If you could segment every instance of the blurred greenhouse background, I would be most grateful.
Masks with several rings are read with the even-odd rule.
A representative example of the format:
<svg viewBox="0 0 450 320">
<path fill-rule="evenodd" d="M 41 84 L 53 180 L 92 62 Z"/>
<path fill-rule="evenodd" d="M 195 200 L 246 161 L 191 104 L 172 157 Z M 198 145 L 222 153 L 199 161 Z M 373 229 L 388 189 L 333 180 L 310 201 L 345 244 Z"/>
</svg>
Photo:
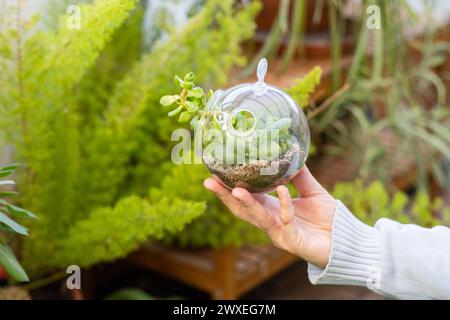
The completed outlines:
<svg viewBox="0 0 450 320">
<path fill-rule="evenodd" d="M 160 97 L 177 89 L 172 77 L 194 71 L 198 83 L 207 90 L 225 88 L 237 83 L 253 81 L 257 61 L 266 56 L 271 64 L 267 81 L 288 90 L 308 116 L 314 150 L 306 163 L 319 181 L 366 223 L 373 224 L 381 216 L 425 226 L 450 225 L 450 3 L 446 0 L 269 0 L 251 1 L 229 0 L 0 0 L 0 166 L 0 179 L 10 176 L 17 183 L 0 183 L 0 211 L 8 220 L 0 220 L 0 284 L 0 298 L 69 299 L 239 298 L 286 299 L 318 298 L 355 299 L 379 298 L 362 288 L 311 286 L 306 278 L 306 263 L 273 247 L 259 230 L 233 217 L 216 197 L 204 190 L 203 181 L 210 174 L 203 165 L 174 165 L 171 161 L 171 132 L 179 126 L 159 104 Z M 320 84 L 309 98 L 303 77 L 317 65 L 323 70 Z M 67 266 L 81 266 L 82 288 L 73 291 L 66 287 Z M 79 27 L 70 21 L 79 14 Z"/>
</svg>

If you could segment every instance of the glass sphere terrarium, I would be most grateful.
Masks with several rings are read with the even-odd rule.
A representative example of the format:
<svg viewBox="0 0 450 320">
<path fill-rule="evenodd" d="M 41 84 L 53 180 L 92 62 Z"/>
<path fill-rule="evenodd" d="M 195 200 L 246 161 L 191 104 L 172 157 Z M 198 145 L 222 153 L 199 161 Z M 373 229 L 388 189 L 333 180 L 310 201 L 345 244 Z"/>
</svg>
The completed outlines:
<svg viewBox="0 0 450 320">
<path fill-rule="evenodd" d="M 186 111 L 182 112 L 180 116 L 180 121 L 187 117 L 190 121 L 195 133 L 196 145 L 202 145 L 201 155 L 204 163 L 212 174 L 215 175 L 227 188 L 242 187 L 253 193 L 271 192 L 279 185 L 286 183 L 299 172 L 305 163 L 310 145 L 310 132 L 305 114 L 290 95 L 276 87 L 265 83 L 264 79 L 268 68 L 267 59 L 263 59 L 258 63 L 257 74 L 257 82 L 237 85 L 225 90 L 219 90 L 209 96 L 200 98 L 200 94 L 189 100 L 189 89 L 185 90 L 179 95 L 161 98 L 161 104 L 168 105 L 175 99 L 179 107 L 171 113 L 176 112 L 184 103 Z M 193 112 L 188 109 L 194 109 L 204 101 L 204 107 Z M 199 89 L 191 88 L 192 96 Z M 184 83 L 189 82 L 189 77 L 185 76 Z"/>
</svg>

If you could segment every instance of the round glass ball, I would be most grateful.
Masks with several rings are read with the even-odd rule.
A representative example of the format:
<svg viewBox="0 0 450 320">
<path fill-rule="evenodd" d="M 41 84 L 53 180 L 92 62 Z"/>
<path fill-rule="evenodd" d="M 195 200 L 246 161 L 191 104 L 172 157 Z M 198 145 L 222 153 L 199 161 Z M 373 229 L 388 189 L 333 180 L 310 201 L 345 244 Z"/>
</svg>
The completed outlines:
<svg viewBox="0 0 450 320">
<path fill-rule="evenodd" d="M 305 114 L 290 95 L 278 88 L 264 83 L 264 73 L 257 82 L 238 85 L 224 91 L 220 90 L 215 93 L 208 102 L 205 115 L 200 121 L 201 133 L 203 150 L 202 155 L 204 163 L 212 174 L 219 178 L 222 183 L 229 188 L 242 187 L 253 193 L 271 192 L 279 185 L 286 183 L 299 172 L 305 163 L 310 148 L 310 132 Z"/>
</svg>

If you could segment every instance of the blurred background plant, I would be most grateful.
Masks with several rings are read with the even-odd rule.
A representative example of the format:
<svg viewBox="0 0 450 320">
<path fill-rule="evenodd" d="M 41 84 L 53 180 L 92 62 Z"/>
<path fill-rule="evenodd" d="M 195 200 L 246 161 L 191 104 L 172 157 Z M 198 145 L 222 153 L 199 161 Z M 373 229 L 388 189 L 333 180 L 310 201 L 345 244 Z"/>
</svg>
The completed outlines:
<svg viewBox="0 0 450 320">
<path fill-rule="evenodd" d="M 196 184 L 191 192 L 183 193 L 185 188 L 177 188 L 178 194 L 166 194 L 148 201 L 146 192 L 152 185 L 156 187 L 174 170 L 169 160 L 170 133 L 174 127 L 163 115 L 158 105 L 161 94 L 173 91 L 172 73 L 195 70 L 199 81 L 209 86 L 225 84 L 230 67 L 244 62 L 239 42 L 250 37 L 254 28 L 253 20 L 259 6 L 257 2 L 246 7 L 234 8 L 233 1 L 209 1 L 185 27 L 172 33 L 169 38 L 156 44 L 151 51 L 143 54 L 141 39 L 142 7 L 134 1 L 96 1 L 92 4 L 82 6 L 84 33 L 66 29 L 62 18 L 59 29 L 33 33 L 31 23 L 16 25 L 13 21 L 22 12 L 21 3 L 10 8 L 9 20 L 2 20 L 2 65 L 0 106 L 2 113 L 14 114 L 7 121 L 2 116 L 2 127 L 9 142 L 15 146 L 15 157 L 26 163 L 26 168 L 19 178 L 23 189 L 19 201 L 43 217 L 29 226 L 36 230 L 30 240 L 24 242 L 23 261 L 37 275 L 74 263 L 84 267 L 123 256 L 151 237 L 158 238 L 174 233 L 206 210 L 205 198 L 190 193 L 203 193 L 200 181 L 207 175 L 202 169 L 191 171 Z M 224 226 L 220 234 L 227 234 L 227 226 L 250 230 L 249 226 L 228 216 L 215 199 L 211 204 L 205 224 Z M 216 234 L 215 242 L 222 237 Z"/>
<path fill-rule="evenodd" d="M 417 187 L 427 193 L 427 172 L 431 172 L 436 182 L 443 188 L 450 188 L 448 167 L 444 160 L 450 158 L 449 110 L 446 90 L 443 80 L 436 74 L 436 68 L 445 62 L 450 47 L 448 43 L 437 39 L 437 30 L 431 21 L 423 36 L 419 39 L 412 38 L 405 29 L 406 23 L 401 19 L 417 19 L 407 1 L 390 2 L 382 1 L 362 1 L 360 19 L 355 22 L 360 29 L 355 45 L 355 54 L 346 79 L 352 88 L 332 104 L 326 115 L 314 122 L 315 129 L 322 131 L 330 140 L 328 152 L 352 152 L 353 159 L 358 164 L 360 176 L 365 180 L 380 179 L 386 184 L 391 183 L 388 168 L 392 165 L 380 140 L 385 132 L 392 133 L 399 146 L 396 157 L 412 157 L 417 169 Z M 366 7 L 372 4 L 377 4 L 381 10 L 383 28 L 370 31 L 365 24 L 367 16 Z M 345 3 L 337 1 L 330 4 L 337 10 Z M 334 51 L 339 51 L 338 41 L 332 41 Z M 430 7 L 426 7 L 424 14 L 431 17 Z M 368 45 L 370 52 L 365 52 Z M 341 79 L 339 74 L 335 79 Z"/>
<path fill-rule="evenodd" d="M 338 88 L 345 80 L 350 85 L 350 89 L 332 104 L 325 114 L 317 119 L 312 125 L 326 136 L 329 142 L 325 152 L 349 155 L 358 167 L 358 178 L 365 182 L 356 182 L 356 191 L 363 192 L 361 186 L 366 185 L 366 196 L 369 200 L 384 185 L 391 194 L 395 186 L 392 176 L 393 159 L 410 159 L 416 171 L 415 178 L 415 189 L 417 194 L 411 206 L 411 214 L 400 217 L 403 210 L 395 212 L 400 198 L 405 198 L 397 193 L 393 198 L 393 203 L 384 210 L 369 210 L 365 215 L 359 210 L 364 221 L 372 222 L 383 216 L 424 225 L 434 225 L 449 221 L 436 213 L 444 210 L 440 207 L 441 199 L 432 200 L 430 180 L 435 183 L 443 190 L 450 190 L 449 160 L 450 156 L 450 141 L 448 96 L 444 81 L 448 75 L 437 75 L 437 68 L 446 61 L 449 50 L 449 43 L 439 39 L 437 24 L 433 23 L 432 10 L 436 10 L 432 2 L 424 2 L 423 12 L 417 14 L 410 6 L 412 2 L 362 1 L 360 10 L 359 19 L 354 19 L 358 32 L 355 36 L 355 51 L 351 66 L 344 81 L 340 73 L 333 77 L 337 82 L 333 84 Z M 382 29 L 369 30 L 366 25 L 368 14 L 367 7 L 374 4 L 380 8 Z M 411 36 L 410 19 L 418 24 L 420 14 L 427 18 L 428 26 L 418 35 Z M 345 1 L 334 1 L 329 4 L 339 12 L 340 21 L 329 20 L 333 28 L 338 30 L 345 16 L 342 12 Z M 396 147 L 394 156 L 388 156 L 389 146 L 382 140 L 388 133 Z M 341 56 L 338 39 L 331 42 L 333 55 Z M 376 184 L 369 184 L 374 180 L 378 180 Z M 385 198 L 380 194 L 379 199 Z M 439 8 L 435 1 L 434 5 Z"/>
<path fill-rule="evenodd" d="M 450 207 L 445 205 L 441 198 L 437 198 L 431 199 L 427 193 L 422 191 L 417 193 L 411 200 L 409 195 L 401 191 L 390 192 L 380 181 L 373 181 L 369 185 L 365 185 L 362 180 L 356 180 L 352 182 L 341 182 L 336 184 L 332 192 L 333 196 L 341 201 L 360 219 L 372 225 L 379 219 L 383 217 L 387 217 L 401 223 L 412 223 L 427 227 L 432 227 L 443 224 L 450 225 Z"/>
</svg>

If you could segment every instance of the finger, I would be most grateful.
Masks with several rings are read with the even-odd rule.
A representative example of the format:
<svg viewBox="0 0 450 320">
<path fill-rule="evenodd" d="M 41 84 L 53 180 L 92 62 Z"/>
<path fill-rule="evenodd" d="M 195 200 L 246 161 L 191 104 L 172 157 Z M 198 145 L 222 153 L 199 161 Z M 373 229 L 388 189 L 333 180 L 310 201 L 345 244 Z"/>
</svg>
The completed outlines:
<svg viewBox="0 0 450 320">
<path fill-rule="evenodd" d="M 279 202 L 278 198 L 275 197 L 267 194 L 253 194 L 253 196 L 266 210 L 274 212 L 278 210 L 279 208 Z"/>
<path fill-rule="evenodd" d="M 278 195 L 280 206 L 280 217 L 283 224 L 288 224 L 292 222 L 294 217 L 294 209 L 292 204 L 292 200 L 288 189 L 284 186 L 278 186 L 276 190 Z"/>
<path fill-rule="evenodd" d="M 250 192 L 245 189 L 237 187 L 232 190 L 232 194 L 233 196 L 241 201 L 244 207 L 248 209 L 252 209 L 257 203 L 256 199 L 254 198 Z"/>
<path fill-rule="evenodd" d="M 226 197 L 231 193 L 230 190 L 229 190 L 219 183 L 219 182 L 212 178 L 207 178 L 204 182 L 204 187 L 209 190 L 215 193 L 219 198 Z"/>
<path fill-rule="evenodd" d="M 260 202 L 256 200 L 254 196 L 247 190 L 242 188 L 235 188 L 232 190 L 232 194 L 235 198 L 239 199 L 242 205 L 242 210 L 246 211 L 247 214 L 251 220 L 252 223 L 263 229 L 267 232 L 274 228 L 277 224 L 276 220 L 264 207 Z"/>
<path fill-rule="evenodd" d="M 309 170 L 305 165 L 300 171 L 292 180 L 296 188 L 302 197 L 306 197 L 314 195 L 320 192 L 324 192 L 325 190 L 320 184 L 313 176 Z"/>
<path fill-rule="evenodd" d="M 231 191 L 229 190 L 216 180 L 212 178 L 209 178 L 204 181 L 205 188 L 215 193 L 222 201 L 231 211 L 235 215 L 241 218 L 246 218 L 242 216 L 241 208 L 241 204 L 239 200 L 232 196 Z"/>
</svg>

